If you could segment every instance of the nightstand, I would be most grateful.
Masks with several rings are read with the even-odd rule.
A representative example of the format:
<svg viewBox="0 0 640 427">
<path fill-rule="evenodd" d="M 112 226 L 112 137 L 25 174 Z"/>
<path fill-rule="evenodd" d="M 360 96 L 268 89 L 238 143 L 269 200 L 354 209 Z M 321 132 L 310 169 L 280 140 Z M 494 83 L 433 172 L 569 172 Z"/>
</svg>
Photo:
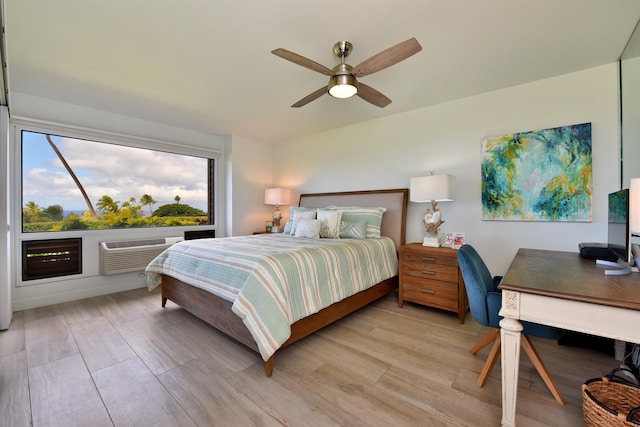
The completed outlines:
<svg viewBox="0 0 640 427">
<path fill-rule="evenodd" d="M 398 306 L 402 308 L 404 301 L 408 301 L 428 306 L 458 313 L 460 323 L 464 323 L 465 315 L 468 306 L 468 302 L 464 282 L 458 265 L 456 249 L 440 247 L 426 247 L 419 243 L 406 244 L 399 247 L 399 293 Z"/>
</svg>

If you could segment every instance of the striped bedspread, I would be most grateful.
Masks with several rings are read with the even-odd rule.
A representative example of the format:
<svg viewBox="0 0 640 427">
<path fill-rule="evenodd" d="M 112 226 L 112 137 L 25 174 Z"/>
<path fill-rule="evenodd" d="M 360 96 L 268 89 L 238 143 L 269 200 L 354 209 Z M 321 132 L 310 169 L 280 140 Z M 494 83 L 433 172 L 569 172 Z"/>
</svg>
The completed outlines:
<svg viewBox="0 0 640 427">
<path fill-rule="evenodd" d="M 149 290 L 160 284 L 160 274 L 164 274 L 205 290 L 233 303 L 232 310 L 242 319 L 258 345 L 262 357 L 266 362 L 289 337 L 291 333 L 290 325 L 302 318 L 319 311 L 323 308 L 396 275 L 398 266 L 395 244 L 388 238 L 359 240 L 353 239 L 315 239 L 295 237 L 279 234 L 263 234 L 259 235 L 184 241 L 174 245 L 155 258 L 146 268 Z"/>
</svg>

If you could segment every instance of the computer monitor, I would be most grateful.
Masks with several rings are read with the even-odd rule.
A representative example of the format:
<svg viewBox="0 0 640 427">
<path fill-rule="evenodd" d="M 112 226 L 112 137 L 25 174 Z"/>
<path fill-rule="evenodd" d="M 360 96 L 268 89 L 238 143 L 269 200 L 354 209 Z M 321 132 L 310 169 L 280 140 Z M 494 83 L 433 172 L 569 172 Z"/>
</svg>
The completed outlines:
<svg viewBox="0 0 640 427">
<path fill-rule="evenodd" d="M 608 195 L 608 248 L 618 257 L 620 261 L 628 263 L 634 263 L 631 256 L 630 243 L 629 212 L 629 189 L 623 189 Z"/>
</svg>

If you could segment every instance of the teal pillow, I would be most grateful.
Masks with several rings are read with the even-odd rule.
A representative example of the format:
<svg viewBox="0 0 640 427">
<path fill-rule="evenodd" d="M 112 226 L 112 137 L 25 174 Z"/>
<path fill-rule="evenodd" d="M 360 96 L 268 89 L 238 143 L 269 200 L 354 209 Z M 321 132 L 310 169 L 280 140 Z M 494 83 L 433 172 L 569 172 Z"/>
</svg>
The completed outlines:
<svg viewBox="0 0 640 427">
<path fill-rule="evenodd" d="M 362 239 L 366 239 L 367 225 L 367 220 L 353 221 L 348 221 L 342 220 L 340 226 L 340 232 L 339 237 L 341 238 Z"/>
<path fill-rule="evenodd" d="M 366 238 L 381 238 L 381 224 L 384 212 L 388 209 L 382 207 L 335 207 L 342 212 L 342 217 L 343 221 L 348 222 L 366 221 L 367 224 L 366 229 Z"/>
</svg>

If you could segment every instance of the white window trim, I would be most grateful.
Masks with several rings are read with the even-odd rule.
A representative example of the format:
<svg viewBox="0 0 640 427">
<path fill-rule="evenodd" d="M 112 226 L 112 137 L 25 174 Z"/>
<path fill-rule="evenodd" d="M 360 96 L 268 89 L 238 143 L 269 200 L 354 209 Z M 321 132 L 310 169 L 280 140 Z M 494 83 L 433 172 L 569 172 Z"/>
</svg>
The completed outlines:
<svg viewBox="0 0 640 427">
<path fill-rule="evenodd" d="M 11 118 L 10 125 L 13 131 L 13 140 L 21 144 L 20 135 L 22 130 L 34 132 L 53 134 L 66 137 L 91 140 L 93 141 L 139 148 L 150 149 L 178 154 L 209 158 L 220 160 L 223 155 L 222 150 L 214 148 L 202 148 L 148 138 L 133 137 L 127 135 L 64 125 L 58 125 L 47 122 L 17 118 Z"/>
</svg>

